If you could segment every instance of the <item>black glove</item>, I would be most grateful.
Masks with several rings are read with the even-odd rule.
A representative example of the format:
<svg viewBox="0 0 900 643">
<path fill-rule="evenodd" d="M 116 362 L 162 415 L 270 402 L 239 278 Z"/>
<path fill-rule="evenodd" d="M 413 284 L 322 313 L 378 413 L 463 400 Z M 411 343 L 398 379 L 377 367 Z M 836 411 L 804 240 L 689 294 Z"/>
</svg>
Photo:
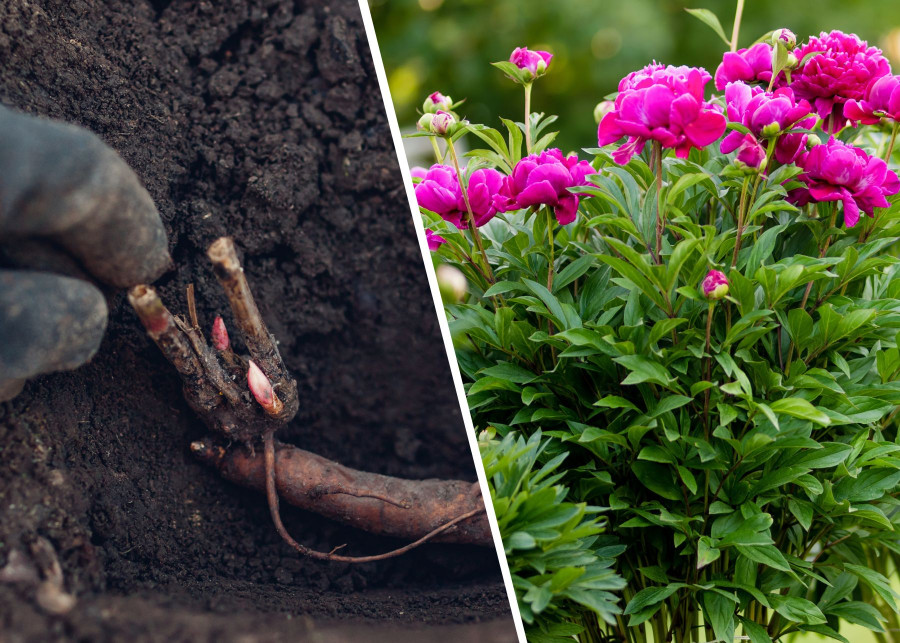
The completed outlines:
<svg viewBox="0 0 900 643">
<path fill-rule="evenodd" d="M 75 368 L 90 359 L 98 348 L 106 326 L 107 306 L 101 290 L 84 279 L 92 278 L 120 288 L 153 281 L 171 266 L 165 230 L 149 194 L 120 156 L 93 134 L 80 127 L 21 114 L 0 106 L 0 309 L 0 400 L 10 399 L 19 392 L 26 379 L 42 373 Z"/>
</svg>

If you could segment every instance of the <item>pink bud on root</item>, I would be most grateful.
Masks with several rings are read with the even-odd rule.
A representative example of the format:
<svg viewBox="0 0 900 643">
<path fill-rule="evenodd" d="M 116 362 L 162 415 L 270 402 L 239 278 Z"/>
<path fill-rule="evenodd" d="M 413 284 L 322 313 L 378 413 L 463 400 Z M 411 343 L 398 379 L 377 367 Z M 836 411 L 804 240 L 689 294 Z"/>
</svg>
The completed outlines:
<svg viewBox="0 0 900 643">
<path fill-rule="evenodd" d="M 220 316 L 216 316 L 212 328 L 212 343 L 217 351 L 224 351 L 230 348 L 230 342 L 228 333 L 223 320 Z"/>
<path fill-rule="evenodd" d="M 256 400 L 268 414 L 273 415 L 280 413 L 283 408 L 283 404 L 276 396 L 270 381 L 258 366 L 250 359 L 247 377 L 248 385 L 251 392 Z"/>
</svg>

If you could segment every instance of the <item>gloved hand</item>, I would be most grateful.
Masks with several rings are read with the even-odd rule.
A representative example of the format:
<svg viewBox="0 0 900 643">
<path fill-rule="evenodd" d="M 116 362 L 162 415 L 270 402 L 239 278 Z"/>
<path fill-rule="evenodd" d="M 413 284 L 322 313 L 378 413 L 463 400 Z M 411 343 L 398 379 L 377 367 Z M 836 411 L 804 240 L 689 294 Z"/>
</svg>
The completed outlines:
<svg viewBox="0 0 900 643">
<path fill-rule="evenodd" d="M 16 396 L 28 378 L 44 373 L 75 368 L 95 355 L 106 327 L 107 307 L 103 293 L 87 279 L 93 278 L 119 288 L 152 282 L 171 266 L 165 230 L 149 194 L 120 156 L 93 134 L 80 127 L 21 114 L 0 106 L 0 401 Z"/>
</svg>

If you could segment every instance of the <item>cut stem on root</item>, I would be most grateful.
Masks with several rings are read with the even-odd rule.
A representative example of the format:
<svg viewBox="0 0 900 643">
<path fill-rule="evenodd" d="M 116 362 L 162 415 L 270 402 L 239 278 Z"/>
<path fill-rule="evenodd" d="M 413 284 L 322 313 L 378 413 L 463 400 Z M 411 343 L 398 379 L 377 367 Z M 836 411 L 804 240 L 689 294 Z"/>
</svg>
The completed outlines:
<svg viewBox="0 0 900 643">
<path fill-rule="evenodd" d="M 129 300 L 152 339 L 183 379 L 185 399 L 206 424 L 230 443 L 244 444 L 228 450 L 203 441 L 192 443 L 192 451 L 200 459 L 216 467 L 224 478 L 265 492 L 273 523 L 284 541 L 305 556 L 321 560 L 354 563 L 373 562 L 399 556 L 431 540 L 492 546 L 492 539 L 483 500 L 477 483 L 440 480 L 408 481 L 353 470 L 303 450 L 285 446 L 276 454 L 274 432 L 295 416 L 299 405 L 296 383 L 284 367 L 276 342 L 263 323 L 230 238 L 221 238 L 207 251 L 234 313 L 235 320 L 251 354 L 251 360 L 234 354 L 221 318 L 214 323 L 213 339 L 219 343 L 216 349 L 208 345 L 198 327 L 193 288 L 187 290 L 190 323 L 171 314 L 152 287 L 140 285 L 129 291 Z M 279 493 L 292 504 L 373 533 L 414 541 L 393 551 L 370 556 L 345 556 L 336 553 L 342 546 L 327 552 L 316 551 L 293 540 L 280 517 Z M 253 452 L 253 444 L 262 441 L 263 454 Z M 238 386 L 244 376 L 249 390 Z"/>
</svg>

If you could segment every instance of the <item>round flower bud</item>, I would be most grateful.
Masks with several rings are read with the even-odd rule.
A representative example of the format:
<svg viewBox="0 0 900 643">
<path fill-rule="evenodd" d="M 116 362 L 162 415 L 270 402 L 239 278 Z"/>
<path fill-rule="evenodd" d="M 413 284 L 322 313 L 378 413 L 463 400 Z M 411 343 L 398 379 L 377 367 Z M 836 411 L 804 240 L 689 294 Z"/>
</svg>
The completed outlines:
<svg viewBox="0 0 900 643">
<path fill-rule="evenodd" d="M 772 36 L 773 44 L 781 43 L 789 51 L 795 48 L 797 43 L 797 37 L 791 30 L 784 28 L 774 31 Z"/>
<path fill-rule="evenodd" d="M 600 102 L 595 106 L 593 114 L 595 122 L 599 124 L 603 117 L 615 109 L 615 105 L 613 101 L 605 100 Z"/>
<path fill-rule="evenodd" d="M 456 124 L 456 119 L 451 113 L 441 110 L 439 110 L 434 114 L 430 124 L 430 131 L 439 136 L 446 136 L 450 131 L 452 126 Z"/>
<path fill-rule="evenodd" d="M 788 53 L 785 68 L 789 70 L 797 69 L 799 62 L 795 54 L 791 53 Z"/>
<path fill-rule="evenodd" d="M 814 134 L 809 134 L 807 138 L 806 145 L 808 149 L 810 149 L 822 143 L 821 139 L 818 135 Z"/>
<path fill-rule="evenodd" d="M 423 112 L 428 113 L 435 113 L 440 110 L 449 111 L 452 105 L 452 99 L 448 96 L 443 95 L 439 92 L 434 92 L 425 99 L 423 106 Z"/>
<path fill-rule="evenodd" d="M 417 123 L 417 129 L 427 132 L 432 132 L 432 122 L 434 118 L 434 113 L 424 113 L 420 118 Z"/>
<path fill-rule="evenodd" d="M 437 267 L 436 274 L 440 292 L 442 298 L 445 303 L 456 303 L 464 299 L 467 293 L 467 281 L 464 275 L 460 270 L 453 266 L 445 264 L 442 264 Z"/>
<path fill-rule="evenodd" d="M 761 133 L 763 137 L 770 138 L 774 137 L 781 133 L 781 127 L 777 120 L 766 125 L 761 129 Z"/>
<path fill-rule="evenodd" d="M 716 300 L 721 299 L 727 295 L 729 290 L 729 283 L 724 273 L 716 270 L 710 270 L 701 285 L 704 296 L 711 300 Z"/>
<path fill-rule="evenodd" d="M 545 74 L 553 57 L 549 52 L 529 50 L 525 47 L 517 48 L 510 55 L 509 61 L 525 72 L 526 82 L 531 82 L 536 78 Z"/>
</svg>

